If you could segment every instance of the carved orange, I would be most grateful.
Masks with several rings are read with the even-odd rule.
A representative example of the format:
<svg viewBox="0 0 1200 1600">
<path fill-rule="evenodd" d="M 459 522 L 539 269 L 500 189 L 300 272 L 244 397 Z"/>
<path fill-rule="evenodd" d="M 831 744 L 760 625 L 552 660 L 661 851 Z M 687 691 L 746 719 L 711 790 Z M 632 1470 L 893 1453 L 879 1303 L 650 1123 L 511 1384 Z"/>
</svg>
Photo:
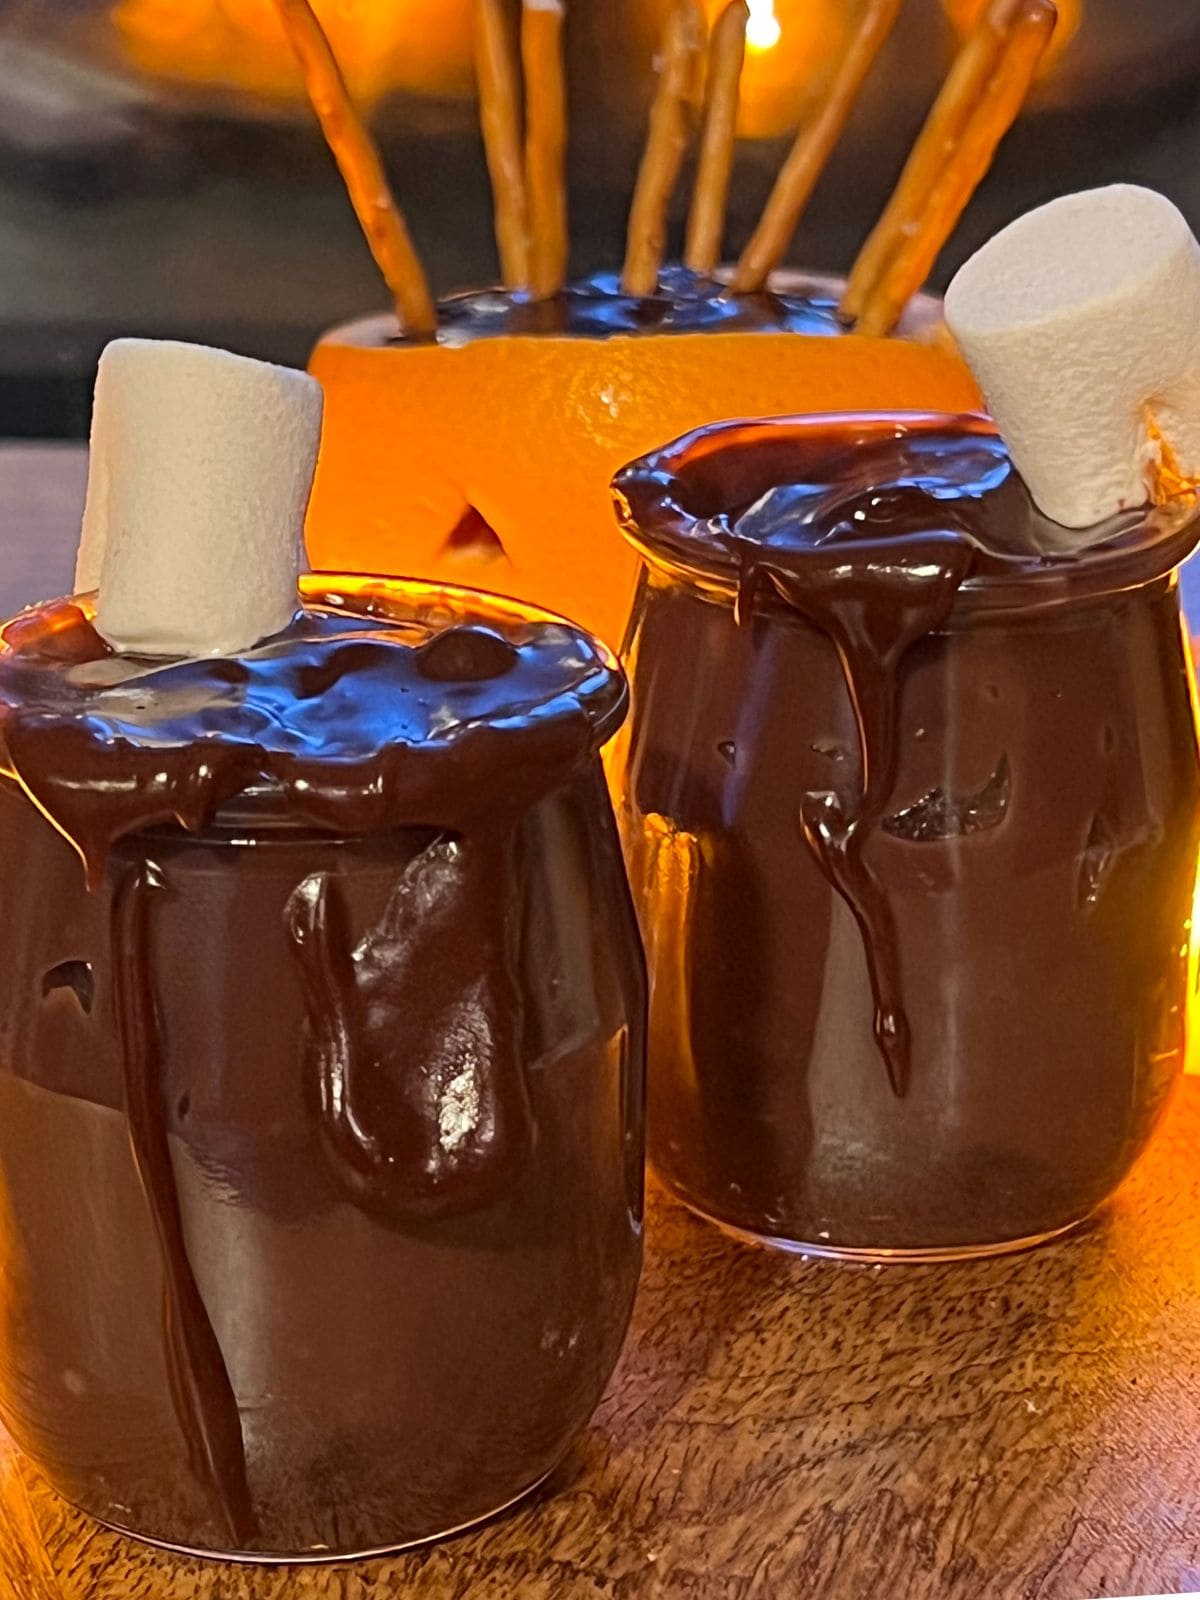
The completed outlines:
<svg viewBox="0 0 1200 1600">
<path fill-rule="evenodd" d="M 325 335 L 312 355 L 311 370 L 326 387 L 326 422 L 307 532 L 312 565 L 342 571 L 380 571 L 490 588 L 568 615 L 619 647 L 638 565 L 615 525 L 608 485 L 619 466 L 684 432 L 715 419 L 832 410 L 919 408 L 964 411 L 981 404 L 974 381 L 943 335 L 926 341 L 757 333 L 616 336 L 604 339 L 520 336 L 484 339 L 457 347 L 386 344 L 395 324 L 379 317 Z"/>
</svg>

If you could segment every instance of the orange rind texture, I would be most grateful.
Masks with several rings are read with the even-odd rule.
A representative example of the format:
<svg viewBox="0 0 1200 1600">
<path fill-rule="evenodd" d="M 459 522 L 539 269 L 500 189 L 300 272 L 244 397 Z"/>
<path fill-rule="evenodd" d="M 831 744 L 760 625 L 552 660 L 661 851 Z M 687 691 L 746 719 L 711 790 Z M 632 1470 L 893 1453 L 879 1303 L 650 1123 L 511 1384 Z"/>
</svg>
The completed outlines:
<svg viewBox="0 0 1200 1600">
<path fill-rule="evenodd" d="M 309 366 L 327 393 L 324 433 L 308 524 L 308 549 L 313 567 L 394 573 L 492 589 L 559 612 L 620 647 L 639 562 L 618 531 L 608 484 L 621 465 L 696 427 L 715 420 L 840 410 L 923 409 L 956 412 L 980 409 L 980 395 L 967 368 L 947 340 L 876 339 L 762 332 L 621 336 L 599 339 L 546 336 L 495 337 L 458 346 L 386 344 L 396 324 L 381 316 L 323 337 Z M 451 538 L 472 508 L 500 542 Z"/>
</svg>

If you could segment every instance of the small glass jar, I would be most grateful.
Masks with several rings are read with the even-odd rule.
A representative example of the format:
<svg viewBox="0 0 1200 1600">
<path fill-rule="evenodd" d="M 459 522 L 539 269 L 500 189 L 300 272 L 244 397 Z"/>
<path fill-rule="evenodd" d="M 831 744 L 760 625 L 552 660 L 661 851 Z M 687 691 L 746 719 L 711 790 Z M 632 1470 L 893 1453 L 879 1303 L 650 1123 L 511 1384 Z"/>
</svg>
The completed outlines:
<svg viewBox="0 0 1200 1600">
<path fill-rule="evenodd" d="M 643 963 L 615 827 L 596 751 L 624 714 L 620 669 L 601 652 L 578 760 L 515 816 L 462 831 L 415 825 L 352 836 L 299 825 L 268 786 L 232 798 L 197 834 L 162 826 L 117 842 L 102 881 L 89 893 L 78 857 L 9 774 L 0 779 L 0 912 L 9 931 L 0 977 L 0 1207 L 3 1212 L 0 1411 L 15 1440 L 62 1495 L 105 1523 L 170 1547 L 258 1560 L 345 1557 L 430 1539 L 491 1515 L 545 1478 L 583 1429 L 617 1362 L 639 1275 L 642 1233 Z M 431 586 L 325 578 L 305 580 L 308 601 L 392 617 L 415 641 L 465 621 L 521 637 L 558 622 L 508 602 Z M 149 862 L 153 888 L 131 937 L 122 885 Z M 122 1018 L 139 984 L 152 996 L 151 1021 Z M 450 710 L 470 697 L 471 684 L 447 689 Z"/>
<path fill-rule="evenodd" d="M 801 480 L 814 450 L 845 459 L 890 429 L 987 429 L 978 419 L 874 417 L 729 424 L 695 434 L 624 471 L 617 484 L 643 568 L 626 654 L 635 712 L 612 754 L 613 783 L 651 974 L 649 1149 L 656 1171 L 683 1202 L 729 1229 L 787 1248 L 870 1259 L 968 1256 L 1019 1248 L 1073 1228 L 1113 1193 L 1150 1137 L 1183 1063 L 1200 794 L 1189 652 L 1180 617 L 1176 567 L 1197 541 L 1191 510 L 1154 512 L 1145 528 L 1070 562 L 1032 561 L 966 579 L 944 621 L 899 656 L 894 685 L 895 774 L 862 857 L 890 918 L 912 1059 L 904 1082 L 892 1081 L 881 1049 L 868 940 L 805 833 L 809 799 L 862 792 L 861 727 L 834 639 L 768 584 L 742 597 L 722 530 L 771 487 Z"/>
</svg>

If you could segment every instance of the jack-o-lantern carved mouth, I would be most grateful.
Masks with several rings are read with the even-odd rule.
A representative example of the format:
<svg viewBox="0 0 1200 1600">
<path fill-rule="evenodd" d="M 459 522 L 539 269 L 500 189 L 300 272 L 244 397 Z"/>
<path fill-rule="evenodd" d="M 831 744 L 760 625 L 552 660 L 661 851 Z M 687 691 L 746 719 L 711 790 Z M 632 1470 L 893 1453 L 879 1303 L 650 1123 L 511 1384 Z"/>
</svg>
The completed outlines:
<svg viewBox="0 0 1200 1600">
<path fill-rule="evenodd" d="M 469 503 L 445 540 L 439 553 L 440 557 L 475 563 L 509 563 L 509 557 L 498 534 L 478 509 Z"/>
</svg>

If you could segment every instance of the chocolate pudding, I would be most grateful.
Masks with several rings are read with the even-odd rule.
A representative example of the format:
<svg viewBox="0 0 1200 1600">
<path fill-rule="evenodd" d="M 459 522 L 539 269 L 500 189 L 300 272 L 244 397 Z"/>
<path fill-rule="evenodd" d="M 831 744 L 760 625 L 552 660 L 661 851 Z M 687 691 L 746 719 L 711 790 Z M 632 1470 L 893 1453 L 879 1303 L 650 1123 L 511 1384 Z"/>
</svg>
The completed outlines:
<svg viewBox="0 0 1200 1600">
<path fill-rule="evenodd" d="M 655 292 L 641 297 L 624 291 L 618 271 L 602 271 L 568 283 L 556 295 L 538 299 L 526 292 L 494 288 L 457 294 L 439 301 L 437 342 L 450 346 L 487 338 L 542 336 L 594 339 L 643 334 L 663 336 L 705 333 L 789 333 L 815 337 L 836 337 L 848 331 L 837 314 L 844 280 L 788 270 L 775 273 L 767 290 L 734 294 L 723 280 L 676 264 L 662 269 Z M 940 302 L 924 295 L 916 297 L 903 319 L 901 333 L 932 335 L 940 320 Z M 421 341 L 397 334 L 390 342 L 400 344 Z"/>
<path fill-rule="evenodd" d="M 172 1546 L 237 1555 L 318 1558 L 396 1546 L 453 1530 L 495 1511 L 544 1478 L 583 1428 L 618 1358 L 640 1268 L 644 979 L 636 927 L 596 751 L 625 711 L 620 669 L 586 634 L 513 603 L 422 584 L 304 579 L 304 604 L 290 630 L 237 657 L 167 662 L 112 654 L 93 628 L 88 601 L 56 601 L 8 624 L 0 648 L 0 915 L 18 933 L 0 970 L 0 1205 L 4 1206 L 0 1410 L 18 1442 L 61 1493 L 103 1521 Z"/>
<path fill-rule="evenodd" d="M 783 1243 L 850 1255 L 972 1253 L 1031 1243 L 1080 1222 L 1113 1191 L 1149 1138 L 1183 1062 L 1191 908 L 1200 831 L 1200 777 L 1175 569 L 1200 536 L 1190 505 L 1132 514 L 1098 529 L 1083 555 L 1063 555 L 1063 531 L 1037 513 L 999 440 L 980 419 L 898 414 L 728 425 L 703 431 L 629 468 L 616 480 L 629 534 L 645 562 L 628 647 L 635 713 L 614 778 L 651 971 L 650 1147 L 657 1170 L 683 1200 L 724 1225 Z"/>
<path fill-rule="evenodd" d="M 837 316 L 841 281 L 780 273 L 778 288 L 734 296 L 720 280 L 676 264 L 662 269 L 655 293 L 643 297 L 623 291 L 619 271 L 603 271 L 569 283 L 553 296 L 537 299 L 527 293 L 493 288 L 451 296 L 439 302 L 439 341 L 451 345 L 468 339 L 538 335 L 596 338 L 646 333 L 660 335 L 716 332 L 789 332 L 815 336 L 840 334 L 845 331 Z"/>
</svg>

